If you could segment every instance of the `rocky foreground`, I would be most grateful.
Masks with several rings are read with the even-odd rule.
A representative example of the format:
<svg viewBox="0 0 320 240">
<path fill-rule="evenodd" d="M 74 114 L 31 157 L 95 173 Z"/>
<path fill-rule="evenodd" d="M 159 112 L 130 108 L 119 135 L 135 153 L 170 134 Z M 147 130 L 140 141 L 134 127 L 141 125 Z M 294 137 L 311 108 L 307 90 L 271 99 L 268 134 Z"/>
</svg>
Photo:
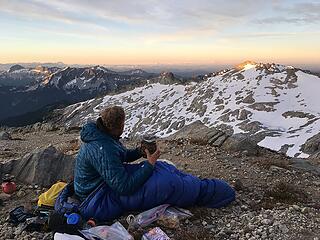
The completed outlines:
<svg viewBox="0 0 320 240">
<path fill-rule="evenodd" d="M 255 151 L 243 148 L 234 149 L 228 152 L 224 149 L 215 147 L 200 139 L 181 134 L 183 135 L 159 140 L 162 151 L 162 158 L 172 161 L 178 168 L 202 178 L 221 178 L 233 185 L 237 192 L 237 200 L 227 208 L 219 209 L 194 208 L 190 209 L 194 216 L 190 219 L 183 221 L 178 229 L 170 229 L 165 226 L 159 226 L 173 239 L 314 239 L 319 239 L 320 233 L 320 175 L 319 162 L 315 161 L 311 164 L 303 160 L 289 158 L 283 155 L 260 148 Z M 11 139 L 5 140 L 0 140 L 0 175 L 2 174 L 8 161 L 27 161 L 23 159 L 39 160 L 42 156 L 39 152 L 43 151 L 47 154 L 52 153 L 62 159 L 73 159 L 79 147 L 77 130 L 67 131 L 56 129 L 45 130 L 41 129 L 8 129 Z M 39 194 L 47 189 L 39 183 L 51 174 L 47 172 L 35 172 L 34 176 L 29 178 L 26 184 L 23 179 L 18 184 L 18 191 L 9 197 L 1 195 L 0 208 L 0 239 L 52 239 L 52 232 L 23 232 L 19 235 L 15 234 L 16 228 L 7 222 L 8 212 L 16 206 L 23 205 L 30 207 Z M 137 142 L 132 140 L 126 140 L 125 145 L 130 146 L 136 146 Z M 127 227 L 124 221 L 125 216 L 120 221 Z M 139 239 L 139 233 L 132 233 Z M 28 157 L 23 156 L 32 153 Z"/>
</svg>

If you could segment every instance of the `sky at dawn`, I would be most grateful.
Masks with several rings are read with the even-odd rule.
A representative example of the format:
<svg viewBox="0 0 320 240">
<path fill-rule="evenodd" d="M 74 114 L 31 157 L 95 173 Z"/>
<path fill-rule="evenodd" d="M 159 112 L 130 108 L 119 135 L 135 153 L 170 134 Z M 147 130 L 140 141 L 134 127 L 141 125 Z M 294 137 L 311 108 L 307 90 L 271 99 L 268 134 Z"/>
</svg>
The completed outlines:
<svg viewBox="0 0 320 240">
<path fill-rule="evenodd" d="M 320 0 L 309 1 L 291 0 L 201 0 L 192 1 L 188 0 L 163 0 L 159 1 L 151 0 L 99 0 L 95 1 L 83 0 L 70 0 L 66 1 L 52 0 L 48 1 L 32 0 L 0 0 L 0 63 L 23 62 L 63 62 L 69 64 L 234 64 L 246 60 L 251 60 L 259 62 L 274 62 L 288 64 L 305 64 L 320 65 Z"/>
</svg>

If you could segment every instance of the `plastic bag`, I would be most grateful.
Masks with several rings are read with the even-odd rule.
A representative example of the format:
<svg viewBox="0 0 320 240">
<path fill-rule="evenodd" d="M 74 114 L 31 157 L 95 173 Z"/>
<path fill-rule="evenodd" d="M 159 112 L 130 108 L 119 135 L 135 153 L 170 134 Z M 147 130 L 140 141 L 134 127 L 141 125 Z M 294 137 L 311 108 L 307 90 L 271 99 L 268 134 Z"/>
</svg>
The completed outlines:
<svg viewBox="0 0 320 240">
<path fill-rule="evenodd" d="M 85 240 L 85 239 L 81 237 L 76 235 L 72 235 L 64 233 L 58 233 L 58 232 L 54 234 L 54 240 Z"/>
<path fill-rule="evenodd" d="M 127 221 L 129 225 L 130 228 L 131 226 L 135 228 L 148 226 L 149 225 L 153 222 L 157 221 L 159 218 L 165 211 L 170 205 L 168 204 L 163 204 L 151 209 L 141 213 L 136 216 L 129 215 L 127 219 Z"/>
<path fill-rule="evenodd" d="M 100 239 L 103 240 L 134 240 L 134 239 L 127 231 L 123 226 L 121 223 L 117 222 L 110 226 L 99 226 L 91 228 L 87 230 L 84 230 L 80 231 L 87 239 L 92 240 Z"/>
<path fill-rule="evenodd" d="M 174 229 L 179 227 L 180 223 L 180 221 L 191 217 L 194 215 L 188 210 L 176 207 L 170 207 L 165 210 L 165 211 L 159 218 L 157 222 L 159 224 L 162 226 L 166 226 L 165 227 Z"/>
<path fill-rule="evenodd" d="M 158 227 L 156 227 L 152 229 L 148 232 L 143 235 L 142 240 L 170 240 L 170 239 L 165 232 L 164 232 Z"/>
</svg>

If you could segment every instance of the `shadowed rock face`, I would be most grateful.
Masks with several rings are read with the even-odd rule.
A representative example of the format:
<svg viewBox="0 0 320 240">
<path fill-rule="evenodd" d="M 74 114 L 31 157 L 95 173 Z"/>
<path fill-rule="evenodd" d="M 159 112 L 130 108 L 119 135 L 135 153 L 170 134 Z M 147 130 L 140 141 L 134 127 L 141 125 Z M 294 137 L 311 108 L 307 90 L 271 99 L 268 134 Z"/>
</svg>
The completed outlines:
<svg viewBox="0 0 320 240">
<path fill-rule="evenodd" d="M 4 174 L 8 174 L 11 173 L 12 170 L 14 166 L 17 162 L 19 160 L 15 159 L 10 159 L 12 160 L 1 161 L 0 164 L 0 179 L 6 175 Z"/>
<path fill-rule="evenodd" d="M 11 173 L 15 176 L 17 180 L 29 184 L 36 184 L 47 187 L 51 185 L 59 180 L 70 181 L 73 177 L 73 173 L 75 161 L 73 157 L 66 155 L 58 151 L 53 145 L 48 147 L 34 150 L 32 153 L 25 155 L 22 159 L 18 160 L 13 164 Z"/>
<path fill-rule="evenodd" d="M 318 158 L 320 159 L 320 133 L 317 134 L 310 138 L 302 145 L 301 149 L 302 151 L 307 153 L 311 155 L 311 157 Z"/>
<path fill-rule="evenodd" d="M 244 152 L 248 155 L 257 155 L 259 150 L 259 145 L 258 147 L 256 142 L 247 134 L 236 134 L 232 135 L 224 129 L 220 128 L 213 128 L 215 127 L 210 128 L 206 126 L 200 121 L 197 121 L 193 123 L 184 127 L 179 131 L 168 138 L 170 140 L 174 140 L 183 139 L 188 140 L 193 143 L 200 144 L 206 144 L 210 145 L 214 147 L 220 147 L 227 151 L 232 152 Z"/>
<path fill-rule="evenodd" d="M 258 153 L 259 148 L 257 144 L 248 134 L 239 133 L 233 135 L 227 139 L 226 140 L 222 146 L 222 148 L 228 151 L 233 152 L 246 152 L 246 155 L 257 155 Z"/>
<path fill-rule="evenodd" d="M 5 131 L 1 131 L 0 134 L 0 140 L 11 140 L 12 139 L 10 134 L 9 133 Z"/>
<path fill-rule="evenodd" d="M 294 158 L 290 160 L 290 164 L 293 168 L 305 171 L 310 172 L 316 175 L 320 176 L 320 167 L 314 165 L 304 159 Z"/>
</svg>

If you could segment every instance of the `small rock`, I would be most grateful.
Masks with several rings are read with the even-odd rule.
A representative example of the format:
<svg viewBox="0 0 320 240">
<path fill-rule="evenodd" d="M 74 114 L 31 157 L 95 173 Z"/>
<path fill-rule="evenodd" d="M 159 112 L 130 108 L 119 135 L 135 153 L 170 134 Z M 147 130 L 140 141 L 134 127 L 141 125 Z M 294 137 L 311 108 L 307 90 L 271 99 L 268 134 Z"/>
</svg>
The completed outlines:
<svg viewBox="0 0 320 240">
<path fill-rule="evenodd" d="M 214 225 L 209 224 L 204 227 L 206 229 L 213 229 L 214 227 Z"/>
<path fill-rule="evenodd" d="M 282 233 L 286 233 L 285 234 L 289 232 L 289 230 L 286 225 L 281 224 L 280 223 L 279 228 Z"/>
<path fill-rule="evenodd" d="M 18 198 L 21 198 L 25 196 L 26 194 L 27 193 L 23 190 L 21 189 L 16 193 L 18 194 L 16 194 Z"/>
<path fill-rule="evenodd" d="M 234 183 L 234 189 L 237 191 L 243 190 L 244 186 L 241 180 L 240 179 L 236 179 Z"/>
<path fill-rule="evenodd" d="M 0 200 L 5 201 L 9 200 L 11 197 L 11 195 L 9 194 L 4 193 L 0 193 Z"/>
<path fill-rule="evenodd" d="M 0 131 L 0 140 L 11 140 L 12 139 L 11 135 L 7 132 L 6 131 L 2 131 L 1 133 Z"/>
<path fill-rule="evenodd" d="M 300 207 L 297 205 L 292 205 L 292 208 L 296 210 L 296 211 L 300 211 Z"/>
<path fill-rule="evenodd" d="M 268 219 L 264 219 L 260 222 L 264 225 L 268 225 L 272 224 L 272 220 Z"/>
<path fill-rule="evenodd" d="M 241 205 L 241 209 L 246 210 L 248 210 L 248 206 L 246 205 Z"/>
<path fill-rule="evenodd" d="M 271 165 L 269 169 L 271 171 L 275 172 L 282 171 L 286 170 L 286 169 L 273 165 Z"/>
<path fill-rule="evenodd" d="M 223 231 L 225 230 L 221 230 L 217 235 L 217 237 L 224 239 L 227 239 L 228 237 L 228 235 Z"/>
<path fill-rule="evenodd" d="M 248 229 L 252 230 L 251 231 L 255 229 L 256 227 L 256 226 L 252 224 L 248 224 Z"/>
</svg>

